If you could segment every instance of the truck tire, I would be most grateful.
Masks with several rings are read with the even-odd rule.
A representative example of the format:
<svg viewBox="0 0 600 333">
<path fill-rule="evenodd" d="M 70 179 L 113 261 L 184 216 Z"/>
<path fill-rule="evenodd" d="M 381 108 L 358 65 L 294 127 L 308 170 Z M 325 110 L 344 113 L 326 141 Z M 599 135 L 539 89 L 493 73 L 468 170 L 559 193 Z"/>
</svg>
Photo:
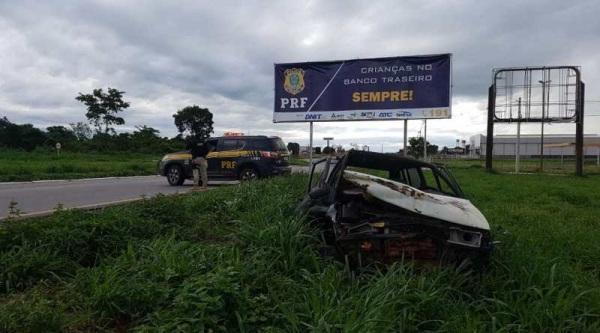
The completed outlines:
<svg viewBox="0 0 600 333">
<path fill-rule="evenodd" d="M 180 165 L 175 164 L 171 164 L 167 169 L 166 175 L 168 182 L 171 186 L 180 186 L 184 183 L 185 179 L 183 172 L 183 170 Z"/>
</svg>

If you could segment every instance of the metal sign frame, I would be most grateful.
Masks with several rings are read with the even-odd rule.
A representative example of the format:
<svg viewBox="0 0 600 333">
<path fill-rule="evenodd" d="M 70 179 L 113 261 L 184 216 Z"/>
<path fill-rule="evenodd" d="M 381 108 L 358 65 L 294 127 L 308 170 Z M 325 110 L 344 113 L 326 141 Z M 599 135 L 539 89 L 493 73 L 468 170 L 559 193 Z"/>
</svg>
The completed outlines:
<svg viewBox="0 0 600 333">
<path fill-rule="evenodd" d="M 517 123 L 519 129 L 521 123 L 541 123 L 542 133 L 541 132 L 540 164 L 543 171 L 543 132 L 545 123 L 566 122 L 574 122 L 576 126 L 575 141 L 576 165 L 576 175 L 583 175 L 583 133 L 584 111 L 584 97 L 585 85 L 581 80 L 581 72 L 578 66 L 550 66 L 546 67 L 528 67 L 495 69 L 492 84 L 488 90 L 488 112 L 486 146 L 486 170 L 493 170 L 493 136 L 495 123 Z M 542 78 L 539 82 L 541 89 L 541 105 L 532 99 L 532 78 L 534 72 L 542 72 Z M 508 117 L 498 114 L 497 103 L 498 95 L 506 97 L 506 103 L 499 106 L 504 107 L 503 112 L 509 107 L 511 110 Z M 522 85 L 514 84 L 511 76 L 516 72 L 524 72 L 524 81 Z M 550 96 L 550 90 L 554 88 L 560 92 L 558 101 L 551 101 Z M 558 72 L 560 78 L 558 84 L 551 84 L 551 77 L 553 72 Z M 565 82 L 559 74 L 565 72 L 574 73 L 574 81 L 569 77 Z M 510 82 L 506 82 L 503 88 L 498 85 L 503 73 L 507 79 L 510 75 Z M 531 106 L 540 108 L 541 116 L 531 116 Z M 528 112 L 523 116 L 521 107 L 525 107 Z M 573 100 L 569 96 L 571 87 L 573 91 Z M 512 107 L 516 107 L 514 118 L 512 113 Z M 555 113 L 551 113 L 551 107 L 555 108 Z M 574 108 L 571 115 L 569 107 Z M 517 94 L 513 94 L 513 89 L 517 90 Z M 560 96 L 564 91 L 566 97 Z M 517 173 L 518 171 L 518 155 L 517 157 Z M 514 95 L 520 96 L 517 100 Z"/>
</svg>

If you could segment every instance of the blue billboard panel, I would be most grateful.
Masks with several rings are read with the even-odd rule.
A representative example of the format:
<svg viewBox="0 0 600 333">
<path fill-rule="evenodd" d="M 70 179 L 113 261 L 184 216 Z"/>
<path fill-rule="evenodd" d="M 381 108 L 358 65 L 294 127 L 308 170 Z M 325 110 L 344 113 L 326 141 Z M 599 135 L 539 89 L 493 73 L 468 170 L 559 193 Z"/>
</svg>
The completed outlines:
<svg viewBox="0 0 600 333">
<path fill-rule="evenodd" d="M 385 120 L 447 118 L 451 118 L 451 54 L 379 58 L 339 61 L 275 64 L 275 100 L 273 122 L 334 121 L 363 120 Z"/>
</svg>

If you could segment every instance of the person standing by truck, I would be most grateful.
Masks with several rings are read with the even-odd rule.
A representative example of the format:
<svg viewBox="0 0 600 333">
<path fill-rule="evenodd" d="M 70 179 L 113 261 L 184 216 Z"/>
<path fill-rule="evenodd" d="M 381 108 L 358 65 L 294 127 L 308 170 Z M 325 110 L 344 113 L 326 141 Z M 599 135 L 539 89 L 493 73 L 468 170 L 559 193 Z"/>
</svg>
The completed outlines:
<svg viewBox="0 0 600 333">
<path fill-rule="evenodd" d="M 204 141 L 198 141 L 192 146 L 191 150 L 193 169 L 193 175 L 194 187 L 198 189 L 200 179 L 202 183 L 201 188 L 203 189 L 207 189 L 207 185 L 208 179 L 207 172 L 208 164 L 206 159 L 210 149 L 209 145 Z"/>
</svg>

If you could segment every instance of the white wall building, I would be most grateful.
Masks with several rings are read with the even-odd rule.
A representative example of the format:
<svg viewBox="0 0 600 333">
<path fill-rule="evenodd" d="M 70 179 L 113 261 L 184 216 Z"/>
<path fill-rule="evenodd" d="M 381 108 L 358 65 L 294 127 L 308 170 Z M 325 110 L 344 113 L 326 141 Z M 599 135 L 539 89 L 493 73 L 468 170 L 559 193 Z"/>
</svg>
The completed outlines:
<svg viewBox="0 0 600 333">
<path fill-rule="evenodd" d="M 549 134 L 544 136 L 544 156 L 575 156 L 575 134 Z M 514 156 L 516 153 L 517 139 L 516 135 L 498 135 L 494 137 L 493 156 Z M 524 157 L 531 156 L 540 156 L 541 136 L 536 134 L 521 134 L 520 139 L 520 155 Z M 584 154 L 587 156 L 596 156 L 600 154 L 600 137 L 596 134 L 586 134 L 584 137 Z M 486 136 L 481 134 L 470 136 L 471 155 L 475 157 L 480 156 L 485 156 L 486 152 Z"/>
</svg>

